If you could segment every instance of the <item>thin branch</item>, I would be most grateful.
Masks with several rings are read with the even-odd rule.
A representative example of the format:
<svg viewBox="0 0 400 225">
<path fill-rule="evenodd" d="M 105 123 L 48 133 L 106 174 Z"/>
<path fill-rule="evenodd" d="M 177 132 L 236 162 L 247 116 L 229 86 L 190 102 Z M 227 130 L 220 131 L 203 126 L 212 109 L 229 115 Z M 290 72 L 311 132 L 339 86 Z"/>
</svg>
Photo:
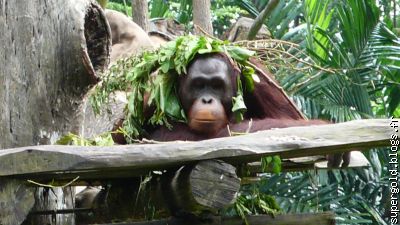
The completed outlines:
<svg viewBox="0 0 400 225">
<path fill-rule="evenodd" d="M 46 184 L 42 184 L 31 180 L 27 180 L 28 183 L 30 183 L 34 184 L 38 186 L 50 188 L 64 188 L 70 185 L 76 181 L 81 177 L 78 176 L 71 181 L 65 184 L 66 185 L 58 186 L 50 185 Z"/>
<path fill-rule="evenodd" d="M 196 29 L 206 36 L 213 39 L 218 39 L 214 37 L 202 28 L 200 25 L 194 24 L 195 31 Z M 198 35 L 200 35 L 199 33 Z"/>
</svg>

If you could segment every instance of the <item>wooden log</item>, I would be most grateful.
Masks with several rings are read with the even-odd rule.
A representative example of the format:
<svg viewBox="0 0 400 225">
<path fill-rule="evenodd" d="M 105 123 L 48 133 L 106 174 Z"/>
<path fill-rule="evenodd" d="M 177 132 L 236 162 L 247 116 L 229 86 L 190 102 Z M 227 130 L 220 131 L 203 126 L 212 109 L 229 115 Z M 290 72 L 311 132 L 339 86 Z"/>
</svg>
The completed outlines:
<svg viewBox="0 0 400 225">
<path fill-rule="evenodd" d="M 129 145 L 106 147 L 53 146 L 39 146 L 8 149 L 0 151 L 0 168 L 0 176 L 9 176 L 14 175 L 22 178 L 49 179 L 73 179 L 79 175 L 83 179 L 102 176 L 104 178 L 115 177 L 115 173 L 128 173 L 132 176 L 142 175 L 154 170 L 159 170 L 203 160 L 219 158 L 233 165 L 245 162 L 253 162 L 259 160 L 261 156 L 279 155 L 283 158 L 289 158 L 318 155 L 324 155 L 359 149 L 367 149 L 373 147 L 388 146 L 392 130 L 389 126 L 389 120 L 375 119 L 377 120 L 361 120 L 344 123 L 303 127 L 295 127 L 270 130 L 246 135 L 195 142 L 175 142 L 155 144 Z"/>
<path fill-rule="evenodd" d="M 335 225 L 335 215 L 331 212 L 321 212 L 323 213 L 295 214 L 282 214 L 273 216 L 269 215 L 260 215 L 246 216 L 249 225 L 254 225 L 318 225 Z M 118 225 L 185 225 L 189 224 L 194 225 L 222 225 L 226 224 L 233 225 L 241 225 L 245 224 L 242 218 L 234 217 L 224 217 L 217 216 L 209 218 L 211 219 L 206 221 L 181 218 L 174 218 L 159 220 L 139 222 L 123 223 L 118 223 Z M 97 224 L 100 225 L 116 225 L 115 223 L 109 224 Z"/>
<path fill-rule="evenodd" d="M 161 177 L 161 189 L 164 200 L 169 207 L 172 215 L 189 214 L 200 215 L 206 211 L 215 212 L 233 203 L 240 188 L 240 180 L 236 175 L 235 168 L 232 166 L 219 160 L 206 160 L 198 163 L 192 166 L 184 166 L 176 171 L 170 171 Z"/>
</svg>

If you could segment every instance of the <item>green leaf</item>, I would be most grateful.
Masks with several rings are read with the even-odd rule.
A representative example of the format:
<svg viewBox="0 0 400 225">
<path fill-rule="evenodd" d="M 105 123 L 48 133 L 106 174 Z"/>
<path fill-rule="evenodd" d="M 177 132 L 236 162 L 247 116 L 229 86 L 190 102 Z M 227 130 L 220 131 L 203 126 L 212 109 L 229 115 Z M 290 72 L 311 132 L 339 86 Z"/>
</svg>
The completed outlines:
<svg viewBox="0 0 400 225">
<path fill-rule="evenodd" d="M 258 83 L 259 81 L 259 79 L 256 74 L 254 68 L 247 66 L 245 66 L 242 70 L 242 76 L 244 77 L 245 89 L 248 92 L 253 92 L 254 90 L 254 80 L 258 78 Z"/>
<path fill-rule="evenodd" d="M 226 49 L 230 57 L 231 57 L 235 60 L 239 62 L 243 62 L 247 61 L 250 57 L 255 55 L 255 52 L 250 50 L 245 49 L 240 47 L 234 46 L 226 46 Z"/>
<path fill-rule="evenodd" d="M 239 96 L 233 97 L 233 104 L 232 111 L 234 114 L 237 122 L 238 121 L 242 121 L 243 119 L 243 114 L 246 112 L 247 108 L 244 102 L 243 96 L 241 95 L 237 95 Z"/>
<path fill-rule="evenodd" d="M 275 173 L 280 173 L 282 168 L 282 164 L 281 159 L 279 156 L 273 156 L 273 167 L 272 171 Z"/>
</svg>

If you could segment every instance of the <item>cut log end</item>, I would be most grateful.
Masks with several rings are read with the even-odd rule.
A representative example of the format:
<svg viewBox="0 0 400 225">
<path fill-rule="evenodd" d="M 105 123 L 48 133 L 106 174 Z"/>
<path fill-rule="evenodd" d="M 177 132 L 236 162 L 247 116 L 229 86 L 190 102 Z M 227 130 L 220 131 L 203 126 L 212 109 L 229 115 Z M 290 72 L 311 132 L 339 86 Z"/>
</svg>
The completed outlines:
<svg viewBox="0 0 400 225">
<path fill-rule="evenodd" d="M 240 178 L 237 177 L 235 171 L 235 167 L 221 161 L 213 160 L 208 161 L 203 161 L 197 164 L 193 169 L 190 176 L 190 182 L 193 195 L 194 199 L 201 205 L 216 209 L 221 209 L 233 203 L 236 198 L 236 195 L 239 190 L 240 186 Z"/>
<path fill-rule="evenodd" d="M 98 5 L 92 2 L 87 8 L 84 20 L 84 34 L 86 45 L 86 50 L 84 58 L 86 68 L 88 69 L 92 83 L 98 83 L 99 78 L 95 73 L 104 71 L 107 67 L 110 61 L 111 39 L 111 32 L 104 12 L 102 8 Z"/>
<path fill-rule="evenodd" d="M 202 161 L 192 166 L 184 166 L 174 173 L 168 175 L 162 175 L 164 186 L 163 188 L 165 200 L 170 209 L 172 215 L 178 215 L 182 213 L 188 213 L 196 215 L 200 215 L 204 212 L 217 212 L 218 210 L 226 207 L 234 202 L 240 187 L 240 180 L 236 175 L 234 167 L 226 163 L 219 160 L 210 160 L 206 161 Z"/>
</svg>

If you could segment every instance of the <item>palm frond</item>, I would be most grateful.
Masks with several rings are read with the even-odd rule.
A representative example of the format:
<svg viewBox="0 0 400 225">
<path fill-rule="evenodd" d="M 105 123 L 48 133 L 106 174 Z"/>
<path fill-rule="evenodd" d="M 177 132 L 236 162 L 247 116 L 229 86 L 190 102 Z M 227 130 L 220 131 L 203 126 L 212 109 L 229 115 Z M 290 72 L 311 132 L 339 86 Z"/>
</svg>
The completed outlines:
<svg viewBox="0 0 400 225">
<path fill-rule="evenodd" d="M 150 2 L 150 18 L 160 18 L 164 17 L 167 13 L 169 9 L 169 7 L 166 1 L 167 0 L 154 0 Z"/>
</svg>

